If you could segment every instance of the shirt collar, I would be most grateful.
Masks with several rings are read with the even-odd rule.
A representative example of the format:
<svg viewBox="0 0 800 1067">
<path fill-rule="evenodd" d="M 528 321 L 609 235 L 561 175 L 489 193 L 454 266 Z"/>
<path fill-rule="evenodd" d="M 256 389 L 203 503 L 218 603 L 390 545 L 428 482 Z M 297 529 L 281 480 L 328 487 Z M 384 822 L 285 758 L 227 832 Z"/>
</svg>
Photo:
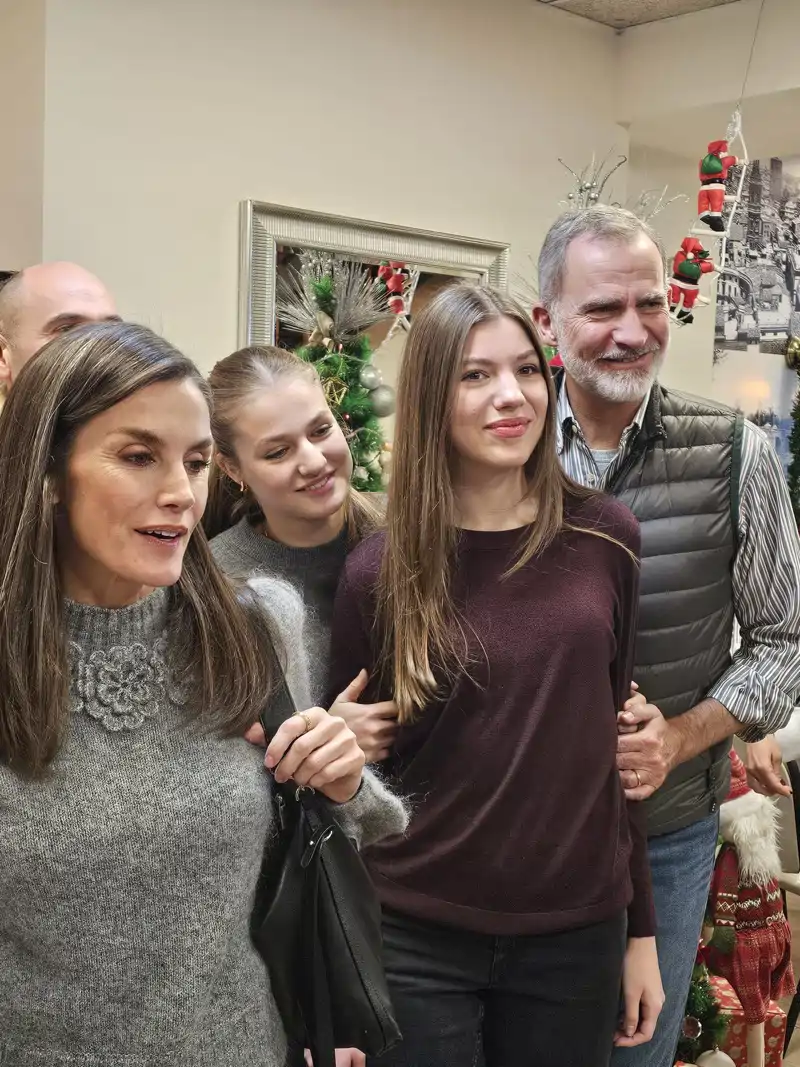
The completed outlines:
<svg viewBox="0 0 800 1067">
<path fill-rule="evenodd" d="M 556 429 L 556 445 L 558 454 L 562 455 L 565 445 L 565 436 L 575 428 L 580 432 L 580 427 L 571 407 L 568 396 L 565 378 L 562 376 L 557 402 L 556 411 L 557 424 Z M 625 444 L 633 430 L 639 431 L 643 427 L 646 412 L 651 398 L 652 386 L 645 396 L 632 422 L 623 432 L 621 444 Z"/>
</svg>

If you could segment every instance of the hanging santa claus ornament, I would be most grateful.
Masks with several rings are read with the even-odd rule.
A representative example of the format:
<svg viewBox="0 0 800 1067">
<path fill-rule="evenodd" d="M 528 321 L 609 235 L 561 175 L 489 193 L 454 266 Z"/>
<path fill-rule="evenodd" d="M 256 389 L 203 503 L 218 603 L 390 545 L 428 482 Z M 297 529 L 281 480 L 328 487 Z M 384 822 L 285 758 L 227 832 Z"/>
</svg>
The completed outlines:
<svg viewBox="0 0 800 1067">
<path fill-rule="evenodd" d="M 698 214 L 701 222 L 705 223 L 713 232 L 722 233 L 726 230 L 723 215 L 723 208 L 730 169 L 739 162 L 736 156 L 728 154 L 728 140 L 717 140 L 709 143 L 707 153 L 700 162 L 699 169 L 701 187 L 698 197 Z"/>
<path fill-rule="evenodd" d="M 673 261 L 672 275 L 669 286 L 669 294 L 670 314 L 679 322 L 686 325 L 693 323 L 693 310 L 699 296 L 699 283 L 703 274 L 714 272 L 716 268 L 710 258 L 710 254 L 698 239 L 691 237 L 685 237 Z"/>
</svg>

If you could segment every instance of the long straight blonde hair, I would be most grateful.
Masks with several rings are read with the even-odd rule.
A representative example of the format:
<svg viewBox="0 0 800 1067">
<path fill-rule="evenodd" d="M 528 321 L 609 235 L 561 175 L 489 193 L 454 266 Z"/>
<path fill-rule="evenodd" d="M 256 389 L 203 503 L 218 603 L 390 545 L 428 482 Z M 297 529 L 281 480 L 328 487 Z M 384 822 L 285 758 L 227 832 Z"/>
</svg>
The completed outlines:
<svg viewBox="0 0 800 1067">
<path fill-rule="evenodd" d="M 561 469 L 556 450 L 556 391 L 541 344 L 529 315 L 514 301 L 490 289 L 459 282 L 440 291 L 414 321 L 406 344 L 397 393 L 397 412 L 386 542 L 377 588 L 376 625 L 381 648 L 380 665 L 385 677 L 390 679 L 401 722 L 408 722 L 441 692 L 441 686 L 467 666 L 466 638 L 451 597 L 451 578 L 458 538 L 456 507 L 452 481 L 450 429 L 458 377 L 470 331 L 481 324 L 505 316 L 518 324 L 538 356 L 548 389 L 548 413 L 541 437 L 525 468 L 530 496 L 538 502 L 537 518 L 508 573 L 513 573 L 542 551 L 566 528 L 564 513 L 565 499 L 585 500 L 597 494 L 571 481 Z"/>
<path fill-rule="evenodd" d="M 301 378 L 319 382 L 319 377 L 314 367 L 292 352 L 273 346 L 251 346 L 239 350 L 218 362 L 211 371 L 209 382 L 213 401 L 212 430 L 216 452 L 236 463 L 235 438 L 236 420 L 242 405 L 256 393 L 274 386 L 277 382 Z M 246 515 L 253 523 L 264 519 L 263 510 L 249 488 L 240 489 L 215 462 L 211 475 L 209 500 L 204 519 L 204 528 L 209 539 L 229 528 Z M 382 511 L 368 496 L 350 488 L 345 513 L 350 543 L 355 544 L 377 528 L 383 520 Z"/>
</svg>

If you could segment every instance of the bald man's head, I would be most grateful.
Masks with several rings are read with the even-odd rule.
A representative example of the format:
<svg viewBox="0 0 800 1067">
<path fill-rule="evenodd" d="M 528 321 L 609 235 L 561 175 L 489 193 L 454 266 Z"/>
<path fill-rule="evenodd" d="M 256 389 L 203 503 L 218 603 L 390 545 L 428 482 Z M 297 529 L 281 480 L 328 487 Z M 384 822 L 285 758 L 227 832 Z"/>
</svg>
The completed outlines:
<svg viewBox="0 0 800 1067">
<path fill-rule="evenodd" d="M 64 262 L 33 265 L 18 273 L 0 288 L 0 386 L 10 387 L 24 365 L 46 344 L 56 336 L 84 323 L 119 319 L 113 299 L 99 279 L 78 265 Z"/>
</svg>

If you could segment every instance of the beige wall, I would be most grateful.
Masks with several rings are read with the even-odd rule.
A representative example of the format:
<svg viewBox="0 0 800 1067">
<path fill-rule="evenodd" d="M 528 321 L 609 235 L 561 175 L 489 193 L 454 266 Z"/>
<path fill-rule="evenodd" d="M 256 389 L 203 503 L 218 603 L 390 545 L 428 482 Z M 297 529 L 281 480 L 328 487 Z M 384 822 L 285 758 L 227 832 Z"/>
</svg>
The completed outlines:
<svg viewBox="0 0 800 1067">
<path fill-rule="evenodd" d="M 655 114 L 719 103 L 727 104 L 739 100 L 762 0 L 742 0 L 689 15 L 648 24 L 626 31 L 621 40 L 619 120 L 629 121 Z M 793 60 L 793 46 L 800 38 L 800 4 L 795 0 L 766 0 L 746 89 L 747 98 L 800 88 L 800 67 Z"/>
<path fill-rule="evenodd" d="M 44 127 L 45 5 L 44 0 L 0 0 L 0 84 L 2 88 L 2 102 L 0 106 L 0 269 L 16 269 L 39 260 L 42 252 L 42 191 Z"/>
<path fill-rule="evenodd" d="M 652 219 L 651 223 L 661 236 L 667 256 L 668 269 L 682 241 L 696 222 L 697 204 L 697 160 L 645 146 L 631 144 L 628 174 L 628 192 L 635 197 L 640 190 L 668 188 L 667 198 L 684 195 L 685 199 L 677 200 Z M 662 374 L 665 384 L 704 396 L 712 395 L 712 370 L 716 285 L 717 275 L 702 281 L 701 292 L 711 303 L 695 312 L 695 322 L 689 326 L 673 326 L 669 355 Z M 713 256 L 717 248 L 715 243 L 707 245 Z"/>
<path fill-rule="evenodd" d="M 112 286 L 126 314 L 150 323 L 185 348 L 206 368 L 236 345 L 239 201 L 248 198 L 509 242 L 514 252 L 513 270 L 525 271 L 568 186 L 558 156 L 579 166 L 596 151 L 627 150 L 627 135 L 614 123 L 615 72 L 620 39 L 612 31 L 523 0 L 408 0 L 404 5 L 348 0 L 48 0 L 48 35 L 44 250 L 47 257 L 68 256 L 90 265 Z"/>
</svg>

